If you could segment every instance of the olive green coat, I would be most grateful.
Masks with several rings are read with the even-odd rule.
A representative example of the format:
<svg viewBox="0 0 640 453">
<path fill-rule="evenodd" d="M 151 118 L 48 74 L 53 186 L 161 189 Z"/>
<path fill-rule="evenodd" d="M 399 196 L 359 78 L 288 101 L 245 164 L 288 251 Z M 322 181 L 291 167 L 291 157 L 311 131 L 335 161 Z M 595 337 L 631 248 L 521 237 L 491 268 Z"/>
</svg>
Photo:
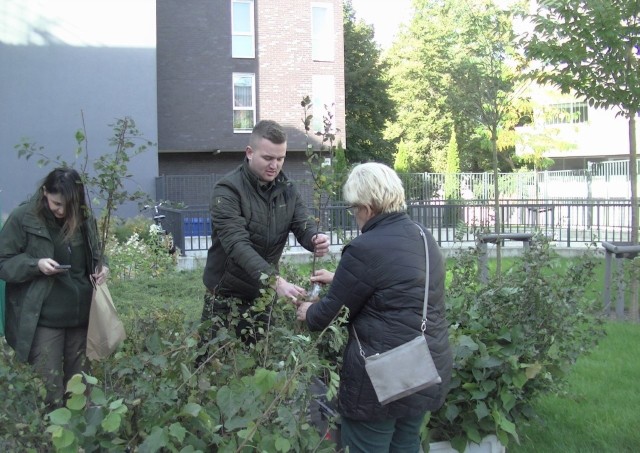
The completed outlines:
<svg viewBox="0 0 640 453">
<path fill-rule="evenodd" d="M 43 302 L 53 287 L 53 279 L 41 273 L 38 267 L 38 261 L 42 258 L 52 258 L 54 253 L 54 245 L 48 230 L 43 221 L 36 213 L 37 203 L 41 202 L 41 193 L 38 194 L 14 210 L 0 232 L 0 278 L 6 282 L 5 338 L 8 343 L 16 352 L 17 359 L 27 361 L 37 326 Z M 90 219 L 83 223 L 82 227 L 87 245 L 87 264 L 92 263 L 92 268 L 87 268 L 87 276 L 91 275 L 98 263 L 97 259 L 99 254 L 98 241 L 94 222 Z"/>
</svg>

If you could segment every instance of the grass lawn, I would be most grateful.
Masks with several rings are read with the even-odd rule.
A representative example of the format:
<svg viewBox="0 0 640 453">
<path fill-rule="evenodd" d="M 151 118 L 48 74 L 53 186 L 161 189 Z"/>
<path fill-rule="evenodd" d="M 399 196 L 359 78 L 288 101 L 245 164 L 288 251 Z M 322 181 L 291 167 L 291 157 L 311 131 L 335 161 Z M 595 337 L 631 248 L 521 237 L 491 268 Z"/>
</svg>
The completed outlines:
<svg viewBox="0 0 640 453">
<path fill-rule="evenodd" d="M 640 361 L 637 356 L 640 345 L 640 325 L 625 323 L 609 322 L 606 327 L 607 334 L 594 351 L 578 360 L 569 377 L 569 381 L 564 393 L 544 396 L 536 402 L 535 409 L 540 418 L 540 422 L 520 430 L 521 445 L 509 445 L 508 453 L 549 452 L 577 453 L 634 452 L 640 451 L 640 431 L 639 427 L 640 411 Z"/>
</svg>

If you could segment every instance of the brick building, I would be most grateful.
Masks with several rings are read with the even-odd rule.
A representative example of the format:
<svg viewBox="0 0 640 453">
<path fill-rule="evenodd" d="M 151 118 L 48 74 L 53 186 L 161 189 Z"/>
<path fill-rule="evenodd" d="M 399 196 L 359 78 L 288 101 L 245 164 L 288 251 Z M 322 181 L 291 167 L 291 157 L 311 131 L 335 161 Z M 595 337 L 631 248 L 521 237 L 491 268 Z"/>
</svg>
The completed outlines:
<svg viewBox="0 0 640 453">
<path fill-rule="evenodd" d="M 344 145 L 345 115 L 343 30 L 342 0 L 309 1 L 304 0 L 192 0 L 187 4 L 178 0 L 157 0 L 158 163 L 160 176 L 223 174 L 241 163 L 252 126 L 261 119 L 273 119 L 285 127 L 289 135 L 287 160 L 284 169 L 286 173 L 301 174 L 305 172 L 305 157 L 306 139 L 302 122 L 303 110 L 300 104 L 304 96 L 310 96 L 314 105 L 312 131 L 320 130 L 326 105 L 333 109 L 335 126 L 339 130 L 338 134 Z M 319 146 L 316 136 L 310 134 L 315 146 Z"/>
</svg>

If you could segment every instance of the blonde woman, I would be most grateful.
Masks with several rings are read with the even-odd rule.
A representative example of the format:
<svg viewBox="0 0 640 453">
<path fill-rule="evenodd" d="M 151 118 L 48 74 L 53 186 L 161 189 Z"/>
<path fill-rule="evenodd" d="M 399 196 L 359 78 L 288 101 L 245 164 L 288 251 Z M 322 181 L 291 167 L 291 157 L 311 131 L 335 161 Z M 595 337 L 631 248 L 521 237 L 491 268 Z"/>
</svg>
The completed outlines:
<svg viewBox="0 0 640 453">
<path fill-rule="evenodd" d="M 443 258 L 436 242 L 430 233 L 410 219 L 406 212 L 405 195 L 401 181 L 393 170 L 383 164 L 367 163 L 357 166 L 352 170 L 342 192 L 362 233 L 345 246 L 335 274 L 325 270 L 318 271 L 311 281 L 331 285 L 325 297 L 315 303 L 304 302 L 298 305 L 297 317 L 312 330 L 325 329 L 344 305 L 349 308 L 349 338 L 344 354 L 338 399 L 338 409 L 341 415 L 341 444 L 351 452 L 395 452 L 410 453 L 420 451 L 420 433 L 426 412 L 437 410 L 443 403 L 451 376 L 452 357 L 448 339 L 448 324 L 445 318 L 444 289 L 445 270 Z M 364 362 L 353 334 L 355 328 L 366 354 L 381 353 L 414 339 L 420 333 L 425 283 L 425 247 L 418 227 L 424 231 L 428 241 L 430 270 L 426 336 L 432 356 L 442 379 L 442 383 L 385 405 L 380 405 L 365 369 Z"/>
</svg>

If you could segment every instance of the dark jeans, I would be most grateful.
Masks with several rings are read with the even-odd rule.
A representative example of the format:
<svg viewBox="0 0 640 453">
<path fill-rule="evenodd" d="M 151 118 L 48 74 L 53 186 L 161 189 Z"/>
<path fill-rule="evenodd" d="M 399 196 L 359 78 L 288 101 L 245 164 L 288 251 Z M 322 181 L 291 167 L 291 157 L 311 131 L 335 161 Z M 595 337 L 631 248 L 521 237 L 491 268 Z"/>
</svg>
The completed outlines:
<svg viewBox="0 0 640 453">
<path fill-rule="evenodd" d="M 52 328 L 37 326 L 28 360 L 35 370 L 43 379 L 46 391 L 46 404 L 52 408 L 63 406 L 66 386 L 72 376 L 89 370 L 88 361 L 86 357 L 86 349 L 87 327 L 69 328 Z"/>
<path fill-rule="evenodd" d="M 417 417 L 405 417 L 380 421 L 358 421 L 341 417 L 341 438 L 342 448 L 349 448 L 349 453 L 416 453 L 421 451 L 420 442 L 420 432 L 424 421 L 425 413 Z"/>
</svg>

